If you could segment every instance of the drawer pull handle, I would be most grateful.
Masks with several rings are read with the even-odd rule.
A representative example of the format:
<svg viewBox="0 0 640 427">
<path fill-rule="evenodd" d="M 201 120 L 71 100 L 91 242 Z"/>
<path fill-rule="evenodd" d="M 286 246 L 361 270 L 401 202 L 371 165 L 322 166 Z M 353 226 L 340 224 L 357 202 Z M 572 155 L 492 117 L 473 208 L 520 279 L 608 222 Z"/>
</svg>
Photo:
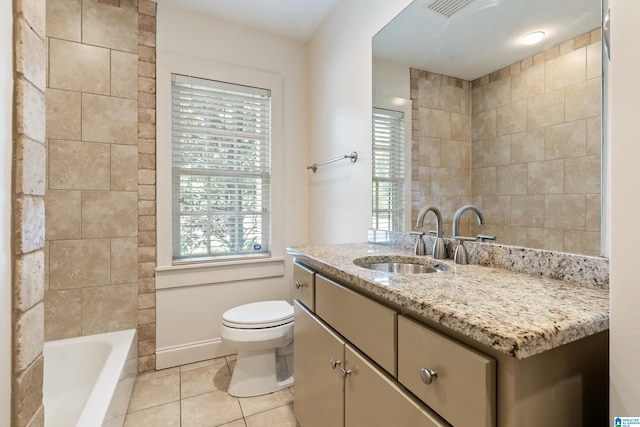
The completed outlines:
<svg viewBox="0 0 640 427">
<path fill-rule="evenodd" d="M 340 370 L 342 377 L 346 378 L 348 375 L 352 374 L 352 372 L 349 368 L 349 370 L 344 370 L 346 369 L 342 368 Z"/>
<path fill-rule="evenodd" d="M 420 368 L 420 376 L 422 381 L 426 384 L 432 384 L 432 383 L 437 377 L 437 372 L 434 370 L 424 368 Z"/>
<path fill-rule="evenodd" d="M 300 288 L 304 287 L 304 283 L 297 281 L 296 280 L 295 285 L 296 289 L 300 289 Z"/>
<path fill-rule="evenodd" d="M 335 368 L 341 364 L 341 362 L 340 360 L 336 360 L 332 358 L 331 360 L 330 358 L 330 365 L 331 369 L 337 369 Z"/>
</svg>

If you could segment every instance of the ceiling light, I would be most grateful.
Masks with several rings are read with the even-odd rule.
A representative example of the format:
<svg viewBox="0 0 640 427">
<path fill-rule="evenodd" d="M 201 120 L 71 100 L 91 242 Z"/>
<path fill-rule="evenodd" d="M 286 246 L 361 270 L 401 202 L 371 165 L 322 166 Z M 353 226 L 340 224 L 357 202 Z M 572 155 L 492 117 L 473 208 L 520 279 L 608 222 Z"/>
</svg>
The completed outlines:
<svg viewBox="0 0 640 427">
<path fill-rule="evenodd" d="M 544 38 L 545 34 L 545 33 L 541 31 L 537 31 L 528 34 L 522 37 L 522 43 L 526 45 L 532 45 L 538 43 Z"/>
</svg>

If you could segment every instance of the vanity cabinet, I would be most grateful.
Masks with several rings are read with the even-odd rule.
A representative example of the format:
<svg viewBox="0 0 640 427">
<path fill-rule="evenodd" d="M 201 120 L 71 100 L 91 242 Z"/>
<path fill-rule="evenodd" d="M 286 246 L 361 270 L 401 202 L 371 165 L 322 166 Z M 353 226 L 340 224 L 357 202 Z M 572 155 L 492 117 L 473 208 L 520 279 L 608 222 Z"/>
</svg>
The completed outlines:
<svg viewBox="0 0 640 427">
<path fill-rule="evenodd" d="M 315 271 L 314 271 L 299 263 L 294 263 L 293 276 L 294 281 L 293 298 L 301 301 L 305 306 L 309 307 L 312 311 L 315 310 L 315 304 L 314 300 L 315 296 Z"/>
<path fill-rule="evenodd" d="M 294 353 L 295 357 L 294 374 L 296 382 L 294 408 L 295 414 L 302 427 L 445 427 L 449 425 L 410 395 L 373 362 L 306 308 L 300 301 L 294 301 L 295 319 Z"/>
</svg>

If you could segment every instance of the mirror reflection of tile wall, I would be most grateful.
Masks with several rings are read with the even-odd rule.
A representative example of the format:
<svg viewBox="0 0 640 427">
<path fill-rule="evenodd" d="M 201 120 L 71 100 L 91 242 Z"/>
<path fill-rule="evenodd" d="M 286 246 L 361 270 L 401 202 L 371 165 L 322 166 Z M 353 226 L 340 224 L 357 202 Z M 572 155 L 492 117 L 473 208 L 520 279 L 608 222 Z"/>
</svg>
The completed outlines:
<svg viewBox="0 0 640 427">
<path fill-rule="evenodd" d="M 597 29 L 471 82 L 414 69 L 411 70 L 411 96 L 413 105 L 412 148 L 412 223 L 422 205 L 440 205 L 444 215 L 446 235 L 450 235 L 453 212 L 465 203 L 474 203 L 485 213 L 485 225 L 479 226 L 465 218 L 460 231 L 466 235 L 488 234 L 497 236 L 500 243 L 591 255 L 600 254 L 601 116 L 601 52 L 600 29 Z"/>
</svg>

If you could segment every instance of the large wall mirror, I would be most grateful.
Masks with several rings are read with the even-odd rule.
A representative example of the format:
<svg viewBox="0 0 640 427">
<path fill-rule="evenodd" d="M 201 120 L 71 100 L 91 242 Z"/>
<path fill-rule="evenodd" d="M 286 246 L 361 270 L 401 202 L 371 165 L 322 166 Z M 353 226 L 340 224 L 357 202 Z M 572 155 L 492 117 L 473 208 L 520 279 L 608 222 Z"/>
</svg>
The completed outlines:
<svg viewBox="0 0 640 427">
<path fill-rule="evenodd" d="M 455 210 L 466 204 L 476 205 L 484 213 L 485 223 L 481 226 L 467 213 L 460 229 L 465 236 L 494 235 L 497 243 L 589 255 L 601 255 L 602 187 L 602 79 L 601 0 L 415 0 L 373 38 L 373 77 L 374 135 L 376 130 L 376 114 L 380 115 L 382 134 L 388 127 L 385 112 L 403 117 L 405 128 L 405 185 L 402 194 L 411 196 L 402 202 L 404 222 L 380 222 L 401 232 L 414 228 L 418 211 L 424 206 L 437 206 L 443 214 L 445 237 L 451 237 L 451 223 Z M 424 230 L 435 229 L 434 218 L 430 213 L 425 220 Z M 542 38 L 530 45 L 523 37 L 534 32 Z M 374 192 L 378 188 L 375 180 L 376 166 L 374 162 Z"/>
</svg>

